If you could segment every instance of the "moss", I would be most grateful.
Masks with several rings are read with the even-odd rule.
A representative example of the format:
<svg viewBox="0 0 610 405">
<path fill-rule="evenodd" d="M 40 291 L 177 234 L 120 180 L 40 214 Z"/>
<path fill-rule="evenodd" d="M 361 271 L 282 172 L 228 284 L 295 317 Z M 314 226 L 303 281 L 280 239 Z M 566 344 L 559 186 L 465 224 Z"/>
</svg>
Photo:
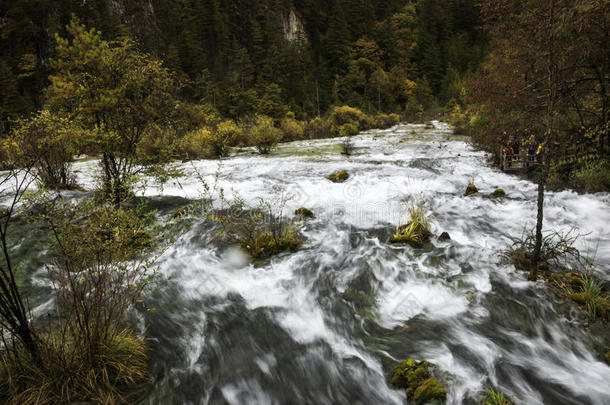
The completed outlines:
<svg viewBox="0 0 610 405">
<path fill-rule="evenodd" d="M 413 401 L 418 404 L 423 404 L 435 400 L 444 401 L 447 395 L 447 391 L 440 383 L 436 378 L 428 378 L 419 385 L 415 391 L 413 397 Z"/>
<path fill-rule="evenodd" d="M 341 170 L 341 171 L 334 173 L 333 173 L 327 177 L 330 181 L 337 183 L 341 183 L 346 181 L 349 177 L 349 175 L 346 170 Z"/>
<path fill-rule="evenodd" d="M 301 207 L 296 210 L 295 211 L 295 215 L 305 218 L 312 218 L 314 217 L 314 213 L 309 209 L 304 207 Z"/>
<path fill-rule="evenodd" d="M 505 191 L 503 189 L 499 188 L 496 188 L 491 194 L 492 197 L 505 197 L 506 195 Z"/>
<path fill-rule="evenodd" d="M 610 350 L 607 352 L 606 352 L 604 356 L 607 363 L 610 365 Z"/>
<path fill-rule="evenodd" d="M 464 196 L 467 196 L 478 193 L 478 190 L 474 184 L 474 183 L 470 182 L 468 185 L 465 192 L 464 191 Z"/>
<path fill-rule="evenodd" d="M 450 235 L 447 232 L 443 232 L 438 238 L 438 240 L 442 241 L 446 241 L 451 240 L 451 239 Z"/>
<path fill-rule="evenodd" d="M 399 388 L 404 388 L 409 400 L 419 404 L 434 400 L 441 400 L 446 398 L 447 390 L 440 384 L 436 378 L 432 378 L 429 369 L 432 365 L 426 361 L 419 362 L 411 358 L 402 362 L 394 368 L 391 381 L 392 385 Z"/>
<path fill-rule="evenodd" d="M 264 259 L 286 251 L 294 251 L 301 245 L 301 241 L 295 231 L 289 230 L 281 236 L 273 236 L 267 231 L 261 233 L 254 238 L 251 244 L 242 243 L 242 247 L 247 250 L 252 257 L 256 259 Z"/>
<path fill-rule="evenodd" d="M 506 397 L 504 393 L 491 389 L 487 389 L 487 396 L 484 401 L 482 405 L 510 405 L 514 404 L 514 399 Z"/>
</svg>

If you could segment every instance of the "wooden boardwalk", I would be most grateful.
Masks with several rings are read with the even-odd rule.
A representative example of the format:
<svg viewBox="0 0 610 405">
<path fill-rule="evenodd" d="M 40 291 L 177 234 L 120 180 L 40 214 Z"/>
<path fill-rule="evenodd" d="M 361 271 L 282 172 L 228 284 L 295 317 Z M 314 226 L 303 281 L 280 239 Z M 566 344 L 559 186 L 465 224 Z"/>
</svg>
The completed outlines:
<svg viewBox="0 0 610 405">
<path fill-rule="evenodd" d="M 526 171 L 539 165 L 543 162 L 539 155 L 534 154 L 532 155 L 526 153 L 522 153 L 510 155 L 503 150 L 501 156 L 501 169 L 506 172 L 517 171 Z"/>
</svg>

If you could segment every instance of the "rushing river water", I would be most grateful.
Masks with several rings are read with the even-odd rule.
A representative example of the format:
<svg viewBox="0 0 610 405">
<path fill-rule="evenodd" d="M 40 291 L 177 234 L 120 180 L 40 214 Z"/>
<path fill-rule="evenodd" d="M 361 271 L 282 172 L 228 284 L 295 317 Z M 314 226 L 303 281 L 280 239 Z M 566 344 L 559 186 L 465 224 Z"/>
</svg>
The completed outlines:
<svg viewBox="0 0 610 405">
<path fill-rule="evenodd" d="M 154 384 L 145 404 L 405 404 L 405 393 L 388 385 L 393 366 L 406 358 L 425 359 L 436 365 L 436 374 L 449 391 L 447 404 L 478 404 L 488 387 L 496 387 L 525 404 L 610 404 L 610 367 L 602 361 L 608 338 L 605 328 L 588 328 L 582 314 L 556 297 L 543 283 L 527 282 L 525 276 L 503 261 L 500 254 L 525 227 L 534 225 L 536 185 L 488 166 L 485 153 L 475 150 L 464 138 L 453 135 L 450 127 L 437 122 L 434 129 L 416 125 L 401 125 L 389 130 L 368 132 L 353 138 L 355 150 L 350 158 L 339 154 L 341 139 L 294 142 L 280 146 L 270 157 L 241 152 L 222 162 L 220 183 L 227 191 L 234 190 L 247 201 L 291 195 L 284 213 L 289 216 L 301 205 L 313 210 L 317 217 L 301 224 L 306 243 L 296 252 L 278 255 L 265 262 L 252 264 L 238 251 L 211 242 L 215 233 L 204 222 L 196 222 L 159 260 L 161 280 L 146 301 L 156 311 L 139 313 L 138 325 L 150 341 Z M 566 229 L 576 225 L 585 236 L 579 247 L 596 255 L 598 275 L 609 280 L 610 248 L 610 195 L 585 195 L 563 192 L 547 194 L 545 229 Z M 212 182 L 219 165 L 214 160 L 181 164 L 186 176 L 162 189 L 150 187 L 144 193 L 167 212 L 200 195 L 201 185 L 192 174 L 195 170 Z M 447 243 L 435 240 L 420 250 L 387 243 L 396 226 L 407 222 L 409 198 L 421 199 L 436 235 L 447 230 L 453 239 Z M 92 183 L 91 162 L 78 164 L 80 183 Z M 351 178 L 343 184 L 332 183 L 324 177 L 343 168 Z M 472 178 L 482 194 L 463 198 L 463 192 Z M 493 199 L 485 197 L 498 186 L 506 190 L 507 198 Z"/>
</svg>

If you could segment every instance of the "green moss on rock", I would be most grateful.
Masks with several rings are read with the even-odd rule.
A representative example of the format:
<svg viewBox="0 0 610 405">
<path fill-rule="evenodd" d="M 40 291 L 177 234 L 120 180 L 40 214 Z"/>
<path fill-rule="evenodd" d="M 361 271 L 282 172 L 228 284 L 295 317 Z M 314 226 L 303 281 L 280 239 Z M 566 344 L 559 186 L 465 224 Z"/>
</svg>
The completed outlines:
<svg viewBox="0 0 610 405">
<path fill-rule="evenodd" d="M 330 181 L 337 183 L 341 183 L 346 181 L 349 177 L 349 175 L 346 170 L 341 170 L 341 171 L 334 173 L 333 173 L 327 177 Z"/>
<path fill-rule="evenodd" d="M 506 195 L 505 191 L 503 189 L 499 188 L 496 188 L 491 194 L 492 197 L 497 197 L 497 198 L 501 197 L 505 197 Z"/>
<path fill-rule="evenodd" d="M 396 387 L 405 389 L 408 399 L 418 404 L 422 404 L 434 400 L 444 400 L 447 394 L 446 390 L 439 382 L 436 378 L 431 377 L 429 369 L 431 364 L 426 361 L 419 362 L 410 358 L 397 365 L 393 371 L 391 383 Z"/>
<path fill-rule="evenodd" d="M 242 242 L 242 246 L 254 259 L 265 259 L 276 254 L 288 251 L 296 251 L 302 242 L 296 232 L 291 230 L 280 236 L 274 236 L 270 233 L 266 231 L 256 236 L 250 244 Z"/>
<path fill-rule="evenodd" d="M 427 403 L 434 400 L 444 401 L 447 395 L 447 391 L 440 383 L 436 378 L 428 378 L 419 385 L 415 391 L 413 397 L 413 401 L 418 404 L 422 404 Z"/>
<path fill-rule="evenodd" d="M 314 213 L 309 209 L 304 207 L 301 207 L 296 210 L 295 211 L 295 215 L 305 218 L 312 218 L 314 217 Z"/>
<path fill-rule="evenodd" d="M 475 183 L 469 183 L 464 194 L 464 196 L 467 196 L 478 193 L 478 190 L 474 184 Z"/>
</svg>

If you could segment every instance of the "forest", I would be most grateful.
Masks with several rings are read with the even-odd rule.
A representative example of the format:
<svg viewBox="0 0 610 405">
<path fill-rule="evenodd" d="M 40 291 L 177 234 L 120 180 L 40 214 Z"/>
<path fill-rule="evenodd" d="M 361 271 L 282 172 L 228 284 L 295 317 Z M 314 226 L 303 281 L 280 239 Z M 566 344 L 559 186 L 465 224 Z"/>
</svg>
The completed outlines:
<svg viewBox="0 0 610 405">
<path fill-rule="evenodd" d="M 482 404 L 609 403 L 610 351 L 610 232 L 610 2 L 599 0 L 0 0 L 0 402 L 13 405 L 214 403 L 223 404 L 296 403 Z"/>
</svg>

